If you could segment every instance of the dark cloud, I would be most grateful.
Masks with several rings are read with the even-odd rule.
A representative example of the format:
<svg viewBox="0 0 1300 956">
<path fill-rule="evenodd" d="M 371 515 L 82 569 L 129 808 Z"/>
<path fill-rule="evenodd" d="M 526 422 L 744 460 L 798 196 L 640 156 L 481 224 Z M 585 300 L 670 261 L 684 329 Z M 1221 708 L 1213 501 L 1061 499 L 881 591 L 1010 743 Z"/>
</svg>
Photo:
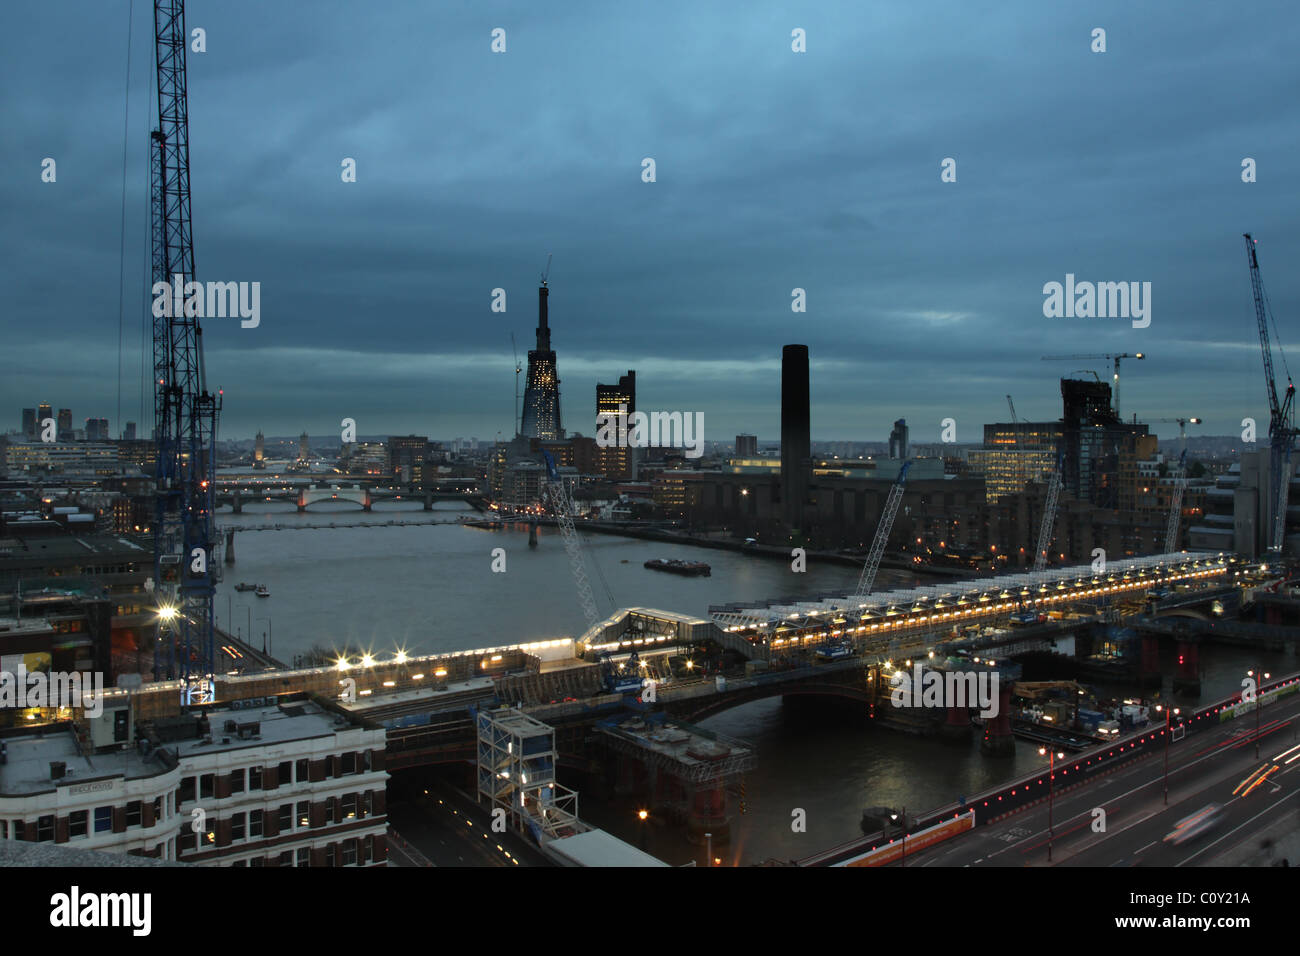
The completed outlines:
<svg viewBox="0 0 1300 956">
<path fill-rule="evenodd" d="M 189 56 L 195 246 L 199 278 L 262 282 L 262 326 L 243 331 L 233 319 L 207 323 L 209 377 L 226 388 L 225 434 L 328 432 L 346 415 L 371 431 L 490 437 L 509 429 L 514 387 L 510 332 L 526 352 L 535 326 L 536 278 L 553 252 L 551 311 L 567 425 L 588 431 L 596 384 L 636 367 L 641 406 L 702 410 L 710 440 L 748 431 L 777 436 L 780 345 L 797 340 L 811 346 L 815 437 L 883 439 L 893 419 L 907 416 L 918 441 L 952 415 L 964 440 L 1004 413 L 1009 391 L 1023 417 L 1059 416 L 1058 376 L 1103 363 L 1041 363 L 1041 354 L 1144 350 L 1150 359 L 1128 365 L 1123 405 L 1145 417 L 1202 416 L 1206 433 L 1232 433 L 1243 416 L 1268 417 L 1240 232 L 1253 230 L 1283 340 L 1297 341 L 1297 58 L 1300 18 L 1289 3 L 1145 10 L 1120 2 L 1088 5 L 919 3 L 871 9 L 847 2 L 799 13 L 779 3 L 669 3 L 627 8 L 598 4 L 258 3 L 191 0 L 188 23 L 206 28 L 208 52 Z M 47 399 L 81 417 L 116 414 L 119 257 L 128 1 L 11 5 L 0 33 L 4 307 L 0 422 L 16 428 L 20 408 Z M 123 418 L 139 418 L 146 209 L 145 143 L 153 101 L 150 5 L 134 4 L 127 173 Z M 1141 331 L 1120 320 L 1044 319 L 1041 287 L 1070 273 L 1081 279 L 1151 281 L 1154 321 Z M 40 159 L 58 159 L 58 184 L 39 183 Z M 1259 161 L 1259 183 L 1240 183 L 1244 156 Z M 508 53 L 490 53 L 490 30 L 507 29 Z M 1091 28 L 1107 29 L 1107 53 L 1089 52 Z M 958 183 L 939 182 L 942 158 L 957 159 Z M 508 290 L 508 313 L 488 311 L 494 287 Z M 342 158 L 357 159 L 358 183 L 339 181 Z M 792 28 L 807 30 L 807 54 L 789 52 Z M 790 313 L 792 288 L 807 290 L 808 313 Z M 658 182 L 640 182 L 641 159 L 656 159 Z"/>
</svg>

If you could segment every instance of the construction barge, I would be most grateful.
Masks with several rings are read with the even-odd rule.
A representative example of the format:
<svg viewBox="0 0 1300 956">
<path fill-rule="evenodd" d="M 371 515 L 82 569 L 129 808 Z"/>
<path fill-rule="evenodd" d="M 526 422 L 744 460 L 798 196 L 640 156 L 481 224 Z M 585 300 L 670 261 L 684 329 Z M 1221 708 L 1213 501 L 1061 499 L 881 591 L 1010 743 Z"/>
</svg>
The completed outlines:
<svg viewBox="0 0 1300 956">
<path fill-rule="evenodd" d="M 666 559 L 652 559 L 644 562 L 644 567 L 648 569 L 668 572 L 686 576 L 711 576 L 711 566 L 705 563 Z"/>
</svg>

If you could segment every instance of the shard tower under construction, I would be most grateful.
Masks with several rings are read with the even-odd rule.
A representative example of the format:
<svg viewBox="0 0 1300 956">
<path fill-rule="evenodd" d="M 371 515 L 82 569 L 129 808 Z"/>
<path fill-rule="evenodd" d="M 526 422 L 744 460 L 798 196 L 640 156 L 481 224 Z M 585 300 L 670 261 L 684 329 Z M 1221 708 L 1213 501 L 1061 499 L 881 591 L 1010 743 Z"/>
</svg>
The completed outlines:
<svg viewBox="0 0 1300 956">
<path fill-rule="evenodd" d="M 521 436 L 548 440 L 555 440 L 565 438 L 561 420 L 559 386 L 555 353 L 551 348 L 548 320 L 548 285 L 544 276 L 539 287 L 539 322 L 536 332 L 536 348 L 528 352 L 528 369 L 520 429 Z"/>
</svg>

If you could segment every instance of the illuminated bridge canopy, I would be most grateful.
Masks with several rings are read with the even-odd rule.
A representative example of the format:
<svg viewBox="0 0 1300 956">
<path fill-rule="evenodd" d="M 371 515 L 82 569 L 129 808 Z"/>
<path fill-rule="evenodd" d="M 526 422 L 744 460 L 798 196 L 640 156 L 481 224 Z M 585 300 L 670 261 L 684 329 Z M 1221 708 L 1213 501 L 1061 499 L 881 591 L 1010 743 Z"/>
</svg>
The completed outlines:
<svg viewBox="0 0 1300 956">
<path fill-rule="evenodd" d="M 711 618 L 723 632 L 743 631 L 770 634 L 786 628 L 830 628 L 829 637 L 847 637 L 909 625 L 951 626 L 964 618 L 1026 610 L 1046 610 L 1066 601 L 1096 601 L 1150 587 L 1225 575 L 1244 562 L 1221 553 L 1179 553 L 1140 557 L 1108 562 L 1104 571 L 1096 572 L 1087 565 L 968 580 L 872 594 L 855 602 L 851 594 L 841 593 L 710 607 Z"/>
</svg>

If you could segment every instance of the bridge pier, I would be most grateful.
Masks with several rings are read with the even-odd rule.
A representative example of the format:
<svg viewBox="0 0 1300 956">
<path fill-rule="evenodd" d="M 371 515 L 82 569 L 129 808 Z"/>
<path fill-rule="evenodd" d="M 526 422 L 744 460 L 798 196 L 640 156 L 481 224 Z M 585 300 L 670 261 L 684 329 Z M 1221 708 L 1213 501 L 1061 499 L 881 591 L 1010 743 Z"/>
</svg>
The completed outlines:
<svg viewBox="0 0 1300 956">
<path fill-rule="evenodd" d="M 301 501 L 299 501 L 297 505 L 297 511 L 300 513 L 305 513 L 306 509 L 306 504 Z"/>
<path fill-rule="evenodd" d="M 433 494 L 432 490 L 426 489 L 423 494 L 423 510 L 427 512 L 433 510 Z"/>
<path fill-rule="evenodd" d="M 985 732 L 981 744 L 981 753 L 990 756 L 1010 756 L 1014 754 L 1014 738 L 1010 722 L 1010 704 L 1011 690 L 1008 683 L 999 682 L 998 712 L 995 717 L 985 719 Z"/>
<path fill-rule="evenodd" d="M 1177 646 L 1178 662 L 1172 684 L 1173 693 L 1199 697 L 1201 692 L 1201 681 L 1199 667 L 1199 643 L 1194 637 L 1179 638 Z"/>
<path fill-rule="evenodd" d="M 534 521 L 529 523 L 529 529 L 528 546 L 534 548 L 538 546 L 537 523 Z"/>
<path fill-rule="evenodd" d="M 242 513 L 242 500 L 238 489 L 236 489 L 233 496 L 232 503 L 232 509 L 233 513 L 238 514 Z"/>
<path fill-rule="evenodd" d="M 714 846 L 722 845 L 729 842 L 729 819 L 727 813 L 727 802 L 725 789 L 720 787 L 698 789 L 693 796 L 687 824 L 688 840 L 697 845 L 706 844 L 705 833 L 710 834 Z"/>
<path fill-rule="evenodd" d="M 1141 637 L 1141 653 L 1138 677 L 1139 685 L 1143 687 L 1152 686 L 1159 687 L 1163 680 L 1159 657 L 1159 638 L 1157 634 L 1145 633 Z"/>
<path fill-rule="evenodd" d="M 227 530 L 225 534 L 225 550 L 224 561 L 226 565 L 235 565 L 234 541 L 235 533 L 233 530 Z"/>
<path fill-rule="evenodd" d="M 971 732 L 971 725 L 968 707 L 949 706 L 947 710 L 947 718 L 940 731 L 941 739 L 947 742 L 958 744 L 968 744 Z"/>
</svg>

